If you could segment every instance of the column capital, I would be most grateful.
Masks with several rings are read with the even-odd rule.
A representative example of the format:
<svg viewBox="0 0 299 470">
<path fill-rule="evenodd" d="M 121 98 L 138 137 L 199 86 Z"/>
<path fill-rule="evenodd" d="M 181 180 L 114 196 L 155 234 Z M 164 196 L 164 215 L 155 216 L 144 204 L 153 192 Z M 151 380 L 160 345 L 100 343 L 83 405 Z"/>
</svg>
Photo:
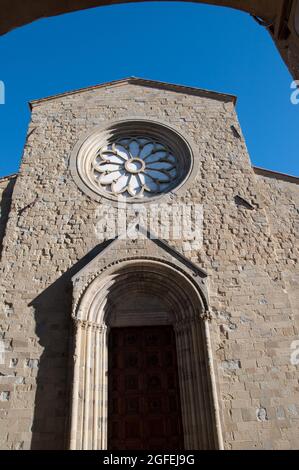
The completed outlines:
<svg viewBox="0 0 299 470">
<path fill-rule="evenodd" d="M 215 318 L 213 314 L 210 310 L 206 310 L 200 313 L 195 313 L 184 318 L 179 319 L 178 321 L 174 323 L 174 329 L 178 331 L 189 327 L 190 324 L 195 324 L 207 321 L 210 322 Z"/>
<path fill-rule="evenodd" d="M 200 315 L 201 320 L 211 322 L 214 318 L 214 316 L 212 312 L 210 311 L 212 310 L 207 310 L 203 312 Z"/>
<path fill-rule="evenodd" d="M 106 332 L 108 328 L 109 327 L 105 324 L 99 324 L 76 318 L 77 317 L 73 317 L 73 321 L 76 329 L 80 328 L 83 329 L 88 329 L 90 328 L 95 330 L 99 330 L 102 332 Z"/>
</svg>

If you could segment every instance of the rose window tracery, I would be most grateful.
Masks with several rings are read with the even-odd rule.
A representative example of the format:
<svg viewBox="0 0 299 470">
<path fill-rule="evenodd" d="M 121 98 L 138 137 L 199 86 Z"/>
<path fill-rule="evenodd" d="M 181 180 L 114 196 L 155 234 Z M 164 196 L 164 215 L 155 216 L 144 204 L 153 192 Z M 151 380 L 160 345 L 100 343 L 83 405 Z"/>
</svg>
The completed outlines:
<svg viewBox="0 0 299 470">
<path fill-rule="evenodd" d="M 105 191 L 114 195 L 123 195 L 127 197 L 149 197 L 165 191 L 173 184 L 177 177 L 176 159 L 167 146 L 156 141 L 145 137 L 130 137 L 119 139 L 115 142 L 101 148 L 92 163 L 93 176 L 95 180 Z"/>
<path fill-rule="evenodd" d="M 82 191 L 95 200 L 102 202 L 106 199 L 118 205 L 119 198 L 126 203 L 144 203 L 158 199 L 170 193 L 178 193 L 186 184 L 195 168 L 195 162 L 190 144 L 179 131 L 168 125 L 146 119 L 134 119 L 112 122 L 89 133 L 76 143 L 70 158 L 70 169 L 74 180 Z"/>
</svg>

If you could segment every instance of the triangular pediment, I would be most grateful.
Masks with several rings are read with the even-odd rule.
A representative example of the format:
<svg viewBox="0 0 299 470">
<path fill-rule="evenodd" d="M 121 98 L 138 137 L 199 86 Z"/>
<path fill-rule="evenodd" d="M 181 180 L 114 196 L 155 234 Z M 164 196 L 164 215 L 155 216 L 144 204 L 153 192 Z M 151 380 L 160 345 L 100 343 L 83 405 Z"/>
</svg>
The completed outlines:
<svg viewBox="0 0 299 470">
<path fill-rule="evenodd" d="M 137 224 L 130 233 L 121 234 L 109 242 L 93 259 L 89 261 L 73 276 L 72 281 L 75 287 L 79 283 L 81 284 L 80 280 L 86 280 L 102 270 L 107 266 L 114 264 L 127 259 L 152 259 L 159 260 L 173 264 L 179 269 L 186 271 L 193 276 L 203 280 L 207 277 L 207 273 L 200 267 L 186 257 L 166 241 L 156 237 L 154 233 L 147 230 L 143 227 Z"/>
<path fill-rule="evenodd" d="M 108 88 L 124 86 L 128 85 L 135 86 L 140 86 L 148 88 L 151 88 L 197 96 L 225 102 L 233 102 L 235 105 L 237 98 L 233 95 L 189 86 L 141 78 L 135 77 L 129 77 L 83 88 L 76 90 L 69 91 L 55 95 L 33 100 L 29 103 L 31 108 L 37 104 L 65 97 L 70 95 L 87 92 L 103 88 L 107 89 Z"/>
</svg>

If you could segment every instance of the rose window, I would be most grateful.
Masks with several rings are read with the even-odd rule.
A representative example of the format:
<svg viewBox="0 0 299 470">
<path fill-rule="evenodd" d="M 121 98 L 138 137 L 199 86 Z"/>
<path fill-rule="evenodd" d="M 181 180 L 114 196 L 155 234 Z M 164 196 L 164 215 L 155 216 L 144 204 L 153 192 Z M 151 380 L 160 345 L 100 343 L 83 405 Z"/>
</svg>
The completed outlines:
<svg viewBox="0 0 299 470">
<path fill-rule="evenodd" d="M 128 203 L 141 203 L 161 197 L 167 193 L 179 191 L 185 184 L 194 170 L 194 164 L 193 153 L 190 145 L 180 133 L 168 125 L 145 119 L 133 119 L 110 122 L 107 126 L 95 129 L 76 144 L 72 152 L 70 160 L 70 170 L 75 181 L 81 190 L 89 196 L 98 201 L 104 202 L 103 198 L 116 202 L 120 198 Z"/>
<path fill-rule="evenodd" d="M 92 163 L 92 172 L 95 181 L 104 191 L 114 195 L 122 195 L 126 197 L 149 197 L 165 191 L 170 187 L 177 178 L 177 174 L 176 159 L 167 145 L 145 137 L 132 137 L 128 138 L 122 138 L 108 145 L 103 146 L 99 151 Z"/>
</svg>

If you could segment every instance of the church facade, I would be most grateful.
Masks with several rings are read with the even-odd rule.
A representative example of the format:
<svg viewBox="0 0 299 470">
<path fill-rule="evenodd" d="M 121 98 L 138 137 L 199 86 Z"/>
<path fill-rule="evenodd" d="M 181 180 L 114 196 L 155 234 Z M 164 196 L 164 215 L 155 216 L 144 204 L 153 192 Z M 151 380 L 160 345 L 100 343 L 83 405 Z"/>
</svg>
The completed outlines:
<svg viewBox="0 0 299 470">
<path fill-rule="evenodd" d="M 1 269 L 0 392 L 0 449 L 229 449 L 299 449 L 299 281 L 298 258 L 299 206 L 299 178 L 252 167 L 235 109 L 235 96 L 136 78 L 130 78 L 30 102 L 32 113 L 19 174 L 0 179 L 1 210 L 0 229 Z"/>
</svg>

